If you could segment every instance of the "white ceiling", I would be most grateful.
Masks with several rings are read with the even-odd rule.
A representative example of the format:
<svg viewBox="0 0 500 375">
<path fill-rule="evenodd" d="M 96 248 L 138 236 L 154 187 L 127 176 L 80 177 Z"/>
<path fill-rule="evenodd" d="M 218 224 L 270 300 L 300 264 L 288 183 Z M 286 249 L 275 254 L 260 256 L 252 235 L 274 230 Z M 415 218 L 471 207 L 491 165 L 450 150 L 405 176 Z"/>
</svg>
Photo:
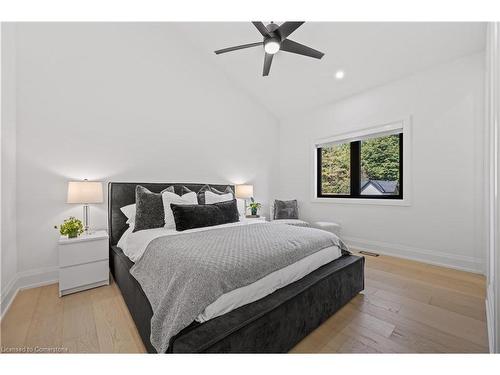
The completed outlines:
<svg viewBox="0 0 500 375">
<path fill-rule="evenodd" d="M 264 52 L 261 46 L 215 56 L 213 51 L 221 48 L 259 41 L 263 38 L 250 22 L 219 23 L 180 23 L 176 25 L 190 42 L 200 48 L 203 55 L 223 70 L 231 80 L 246 91 L 278 118 L 284 118 L 400 78 L 440 63 L 483 50 L 485 45 L 485 23 L 360 23 L 306 22 L 288 38 L 324 52 L 325 56 L 320 60 L 280 51 L 275 55 L 269 77 L 262 77 Z M 333 77 L 338 68 L 345 71 L 345 78 L 339 82 Z"/>
</svg>

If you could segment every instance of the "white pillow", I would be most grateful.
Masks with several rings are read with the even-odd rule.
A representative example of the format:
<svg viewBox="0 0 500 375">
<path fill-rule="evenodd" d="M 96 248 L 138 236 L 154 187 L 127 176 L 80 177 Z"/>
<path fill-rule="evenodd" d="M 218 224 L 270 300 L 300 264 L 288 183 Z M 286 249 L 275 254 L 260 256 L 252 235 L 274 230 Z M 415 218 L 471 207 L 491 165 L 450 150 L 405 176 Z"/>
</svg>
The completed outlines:
<svg viewBox="0 0 500 375">
<path fill-rule="evenodd" d="M 120 209 L 124 214 L 127 218 L 127 219 L 126 223 L 129 224 L 129 227 L 134 228 L 135 221 L 136 205 L 137 204 L 132 204 L 125 206 L 120 208 Z"/>
<path fill-rule="evenodd" d="M 188 204 L 198 204 L 197 198 L 197 194 L 194 192 L 190 192 L 180 196 L 174 193 L 168 192 L 164 192 L 162 195 L 163 204 L 164 208 L 165 224 L 165 228 L 171 229 L 175 229 L 175 222 L 174 218 L 173 213 L 170 206 L 171 203 L 183 205 Z"/>
<path fill-rule="evenodd" d="M 136 203 L 121 207 L 120 209 L 124 214 L 127 218 L 129 220 L 135 221 L 136 205 Z"/>
<path fill-rule="evenodd" d="M 233 200 L 234 198 L 232 193 L 222 194 L 217 194 L 210 191 L 206 191 L 205 194 L 205 203 L 208 204 L 218 203 L 221 202 Z"/>
</svg>

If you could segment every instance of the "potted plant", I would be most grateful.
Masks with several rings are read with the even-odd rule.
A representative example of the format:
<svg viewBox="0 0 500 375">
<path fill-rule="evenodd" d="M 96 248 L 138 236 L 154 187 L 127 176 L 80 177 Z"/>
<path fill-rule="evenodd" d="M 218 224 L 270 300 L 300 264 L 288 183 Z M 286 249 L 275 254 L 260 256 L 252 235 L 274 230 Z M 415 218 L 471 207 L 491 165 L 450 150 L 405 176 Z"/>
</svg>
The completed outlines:
<svg viewBox="0 0 500 375">
<path fill-rule="evenodd" d="M 261 207 L 262 206 L 261 203 L 255 202 L 256 201 L 252 198 L 251 197 L 251 202 L 249 205 L 249 206 L 251 213 L 252 216 L 257 216 L 258 211 Z"/>
<path fill-rule="evenodd" d="M 82 222 L 74 217 L 69 217 L 71 218 L 66 219 L 63 224 L 60 225 L 59 230 L 60 234 L 63 235 L 67 235 L 69 239 L 70 238 L 75 238 L 79 235 L 83 233 L 84 230 Z M 56 229 L 59 227 L 55 226 L 53 227 Z"/>
</svg>

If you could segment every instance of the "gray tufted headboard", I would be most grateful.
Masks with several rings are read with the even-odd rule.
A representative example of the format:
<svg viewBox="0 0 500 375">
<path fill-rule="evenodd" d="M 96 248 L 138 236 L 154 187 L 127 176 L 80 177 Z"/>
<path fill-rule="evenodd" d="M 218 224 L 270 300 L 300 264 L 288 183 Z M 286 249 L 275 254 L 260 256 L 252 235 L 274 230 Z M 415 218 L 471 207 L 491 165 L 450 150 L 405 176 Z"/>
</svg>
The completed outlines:
<svg viewBox="0 0 500 375">
<path fill-rule="evenodd" d="M 108 229 L 110 245 L 116 245 L 122 235 L 128 227 L 126 223 L 126 216 L 121 212 L 120 208 L 127 205 L 135 203 L 135 189 L 138 184 L 154 192 L 159 192 L 168 187 L 173 186 L 177 194 L 181 194 L 182 185 L 191 190 L 197 192 L 206 184 L 196 183 L 141 183 L 119 182 L 108 182 Z M 218 190 L 223 191 L 229 186 L 234 190 L 234 185 L 228 185 L 208 184 L 210 186 Z"/>
</svg>

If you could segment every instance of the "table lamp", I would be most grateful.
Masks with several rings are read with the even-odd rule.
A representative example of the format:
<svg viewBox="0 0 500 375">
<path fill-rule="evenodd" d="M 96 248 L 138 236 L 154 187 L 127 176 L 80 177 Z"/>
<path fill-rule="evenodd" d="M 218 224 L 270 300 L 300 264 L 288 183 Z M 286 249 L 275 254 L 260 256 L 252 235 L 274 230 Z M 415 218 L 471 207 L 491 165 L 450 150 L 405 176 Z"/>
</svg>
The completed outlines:
<svg viewBox="0 0 500 375">
<path fill-rule="evenodd" d="M 236 185 L 235 188 L 235 194 L 236 198 L 243 199 L 245 204 L 244 209 L 245 207 L 245 215 L 247 211 L 247 199 L 249 199 L 253 197 L 253 185 Z"/>
<path fill-rule="evenodd" d="M 83 204 L 83 217 L 85 234 L 90 234 L 89 225 L 90 227 L 90 215 L 89 204 L 98 203 L 103 203 L 103 195 L 102 182 L 85 180 L 81 181 L 68 181 L 67 203 L 78 204 Z"/>
</svg>

